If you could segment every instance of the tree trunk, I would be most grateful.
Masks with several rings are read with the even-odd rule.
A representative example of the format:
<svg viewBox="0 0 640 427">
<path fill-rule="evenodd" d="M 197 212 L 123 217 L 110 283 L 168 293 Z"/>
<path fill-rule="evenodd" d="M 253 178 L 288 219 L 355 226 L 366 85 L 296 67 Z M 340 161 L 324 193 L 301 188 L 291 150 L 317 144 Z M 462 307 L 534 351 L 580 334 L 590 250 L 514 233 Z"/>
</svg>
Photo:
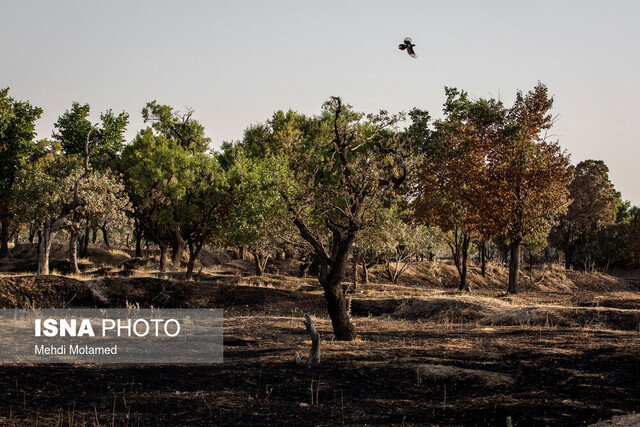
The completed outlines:
<svg viewBox="0 0 640 427">
<path fill-rule="evenodd" d="M 51 236 L 52 238 L 51 226 L 48 222 L 44 226 L 40 236 L 37 273 L 39 275 L 50 275 L 49 267 L 49 263 L 51 244 Z"/>
<path fill-rule="evenodd" d="M 449 242 L 449 245 L 460 280 L 459 285 L 459 290 L 461 291 L 467 289 L 467 278 L 468 250 L 470 242 L 470 237 L 464 232 L 456 230 L 453 243 Z M 459 240 L 458 232 L 462 239 L 463 240 Z"/>
<path fill-rule="evenodd" d="M 304 323 L 307 331 L 311 337 L 312 343 L 309 355 L 309 357 L 305 360 L 296 352 L 295 357 L 297 364 L 308 367 L 315 366 L 319 364 L 321 359 L 320 347 L 321 343 L 321 339 L 319 334 L 317 331 L 313 321 L 309 313 L 305 313 L 304 317 L 305 317 Z"/>
<path fill-rule="evenodd" d="M 80 271 L 78 267 L 77 258 L 77 248 L 78 232 L 74 230 L 71 230 L 70 235 L 69 248 L 70 270 L 73 274 L 80 274 Z"/>
<path fill-rule="evenodd" d="M 467 282 L 468 258 L 468 251 L 470 243 L 470 239 L 468 235 L 464 234 L 463 239 L 461 250 L 461 260 L 460 283 L 459 290 L 463 291 L 464 290 L 469 290 Z"/>
<path fill-rule="evenodd" d="M 97 237 L 98 231 L 96 227 L 94 227 L 93 226 L 92 231 L 91 243 L 95 245 L 97 241 Z"/>
<path fill-rule="evenodd" d="M 306 261 L 301 262 L 299 266 L 299 276 L 300 278 L 304 278 L 307 274 L 308 271 L 311 264 L 311 263 L 305 260 Z"/>
<path fill-rule="evenodd" d="M 34 242 L 37 231 L 37 227 L 36 227 L 33 225 L 29 227 L 29 243 L 33 244 Z"/>
<path fill-rule="evenodd" d="M 193 276 L 193 272 L 194 264 L 202 247 L 202 245 L 197 246 L 194 248 L 190 243 L 189 246 L 189 257 L 187 265 L 187 271 L 186 276 L 187 280 L 191 280 Z"/>
<path fill-rule="evenodd" d="M 136 245 L 135 252 L 135 256 L 139 258 L 142 257 L 142 237 L 143 231 L 142 229 L 136 221 L 135 232 Z"/>
<path fill-rule="evenodd" d="M 509 271 L 508 294 L 516 294 L 518 290 L 517 286 L 519 270 L 520 266 L 520 253 L 522 238 L 513 239 L 510 245 L 510 256 Z"/>
<path fill-rule="evenodd" d="M 256 276 L 262 277 L 264 273 L 264 269 L 266 265 L 266 262 L 264 262 L 263 258 L 258 250 L 252 250 L 251 253 L 254 259 L 255 271 Z"/>
<path fill-rule="evenodd" d="M 565 260 L 565 267 L 566 269 L 570 269 L 572 266 L 572 251 L 569 249 L 567 249 L 564 254 Z"/>
<path fill-rule="evenodd" d="M 161 251 L 160 256 L 160 271 L 162 272 L 166 272 L 167 266 L 167 246 L 163 244 L 159 244 L 160 250 Z"/>
<path fill-rule="evenodd" d="M 103 236 L 104 243 L 107 248 L 111 248 L 110 243 L 108 237 L 108 231 L 106 227 L 106 224 L 101 225 L 101 229 Z"/>
<path fill-rule="evenodd" d="M 8 254 L 9 229 L 9 218 L 3 218 L 0 224 L 1 229 L 0 232 L 0 241 L 1 239 L 0 248 L 0 257 L 6 257 Z"/>
<path fill-rule="evenodd" d="M 90 229 L 88 226 L 85 231 L 84 238 L 84 243 L 82 247 L 81 254 L 81 256 L 86 257 L 88 256 L 88 250 L 90 238 Z"/>
<path fill-rule="evenodd" d="M 186 242 L 180 234 L 180 230 L 176 228 L 174 232 L 173 240 L 172 245 L 172 255 L 171 262 L 175 267 L 180 268 L 181 264 L 182 256 L 186 246 Z"/>
<path fill-rule="evenodd" d="M 369 273 L 367 264 L 364 258 L 362 259 L 363 277 L 363 283 L 365 284 L 369 284 Z"/>
<path fill-rule="evenodd" d="M 486 242 L 482 240 L 481 247 L 481 273 L 482 277 L 486 277 Z"/>
<path fill-rule="evenodd" d="M 245 248 L 244 246 L 240 246 L 239 248 L 238 255 L 238 259 L 240 260 L 244 260 L 245 258 Z"/>
<path fill-rule="evenodd" d="M 346 307 L 346 300 L 344 292 L 341 285 L 342 274 L 339 278 L 335 278 L 329 283 L 323 285 L 324 293 L 327 303 L 328 312 L 332 322 L 332 325 L 336 340 L 343 341 L 350 341 L 355 339 L 355 329 L 352 323 Z"/>
</svg>

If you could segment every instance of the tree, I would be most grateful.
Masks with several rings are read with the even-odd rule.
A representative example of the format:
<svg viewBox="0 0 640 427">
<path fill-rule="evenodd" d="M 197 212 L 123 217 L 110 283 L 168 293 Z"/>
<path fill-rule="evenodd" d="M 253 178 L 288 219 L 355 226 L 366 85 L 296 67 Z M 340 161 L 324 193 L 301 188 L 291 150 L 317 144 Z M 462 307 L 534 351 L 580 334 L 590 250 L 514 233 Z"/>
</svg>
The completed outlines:
<svg viewBox="0 0 640 427">
<path fill-rule="evenodd" d="M 14 182 L 19 171 L 24 167 L 25 161 L 33 152 L 35 145 L 33 141 L 35 134 L 35 123 L 42 113 L 42 108 L 32 106 L 29 102 L 17 101 L 9 96 L 9 87 L 0 90 L 0 150 L 1 154 L 0 159 L 0 257 L 8 255 L 8 241 L 10 233 L 11 224 L 15 211 L 12 207 L 15 195 Z"/>
<path fill-rule="evenodd" d="M 628 245 L 628 251 L 632 260 L 636 263 L 640 263 L 640 209 L 635 208 L 635 213 L 630 221 L 628 235 L 627 239 Z"/>
<path fill-rule="evenodd" d="M 56 130 L 53 134 L 53 138 L 61 143 L 63 152 L 67 155 L 73 155 L 82 156 L 84 151 L 84 145 L 87 133 L 92 129 L 92 136 L 95 142 L 95 147 L 91 153 L 90 164 L 95 170 L 102 170 L 113 165 L 124 146 L 125 139 L 124 134 L 128 125 L 129 115 L 124 111 L 116 116 L 110 109 L 100 115 L 100 125 L 93 125 L 89 119 L 90 111 L 90 105 L 73 102 L 72 107 L 60 116 L 54 125 Z"/>
<path fill-rule="evenodd" d="M 277 113 L 253 141 L 244 141 L 254 151 L 283 157 L 289 166 L 288 178 L 279 183 L 280 194 L 293 224 L 306 242 L 312 247 L 319 266 L 318 280 L 323 289 L 336 340 L 351 340 L 355 338 L 355 329 L 349 317 L 342 282 L 346 265 L 354 240 L 360 231 L 377 223 L 377 213 L 382 206 L 390 207 L 399 201 L 402 187 L 405 182 L 417 151 L 406 134 L 395 131 L 393 127 L 402 117 L 382 113 L 365 117 L 344 106 L 339 98 L 334 97 L 324 105 L 322 116 L 309 118 L 293 113 Z"/>
<path fill-rule="evenodd" d="M 459 290 L 467 289 L 467 265 L 469 249 L 474 238 L 485 242 L 498 232 L 498 228 L 488 212 L 486 193 L 492 191 L 493 182 L 489 178 L 486 155 L 499 134 L 505 115 L 502 104 L 494 100 L 470 100 L 465 92 L 452 88 L 445 88 L 447 99 L 444 105 L 444 118 L 435 122 L 435 131 L 428 136 L 431 142 L 429 155 L 424 156 L 414 186 L 413 206 L 418 219 L 428 224 L 435 224 L 447 232 L 447 242 L 460 278 Z"/>
<path fill-rule="evenodd" d="M 204 244 L 213 242 L 222 243 L 224 231 L 227 227 L 227 222 L 235 201 L 235 192 L 231 189 L 228 177 L 220 167 L 219 163 L 211 156 L 204 153 L 195 153 L 187 156 L 187 167 L 178 169 L 182 174 L 176 176 L 178 181 L 184 186 L 184 194 L 171 202 L 175 205 L 175 219 L 178 225 L 180 236 L 185 242 L 189 252 L 186 275 L 188 280 L 192 278 L 194 263 Z"/>
<path fill-rule="evenodd" d="M 131 144 L 124 149 L 122 157 L 121 170 L 125 178 L 125 186 L 133 207 L 133 215 L 143 231 L 146 238 L 154 242 L 160 250 L 160 271 L 166 271 L 167 253 L 171 236 L 171 230 L 175 230 L 177 226 L 173 210 L 172 200 L 176 200 L 184 190 L 183 184 L 173 178 L 178 167 L 187 167 L 184 163 L 185 158 L 173 143 L 161 135 L 155 135 L 152 129 L 148 128 L 140 131 Z"/>
<path fill-rule="evenodd" d="M 194 262 L 205 243 L 220 239 L 233 201 L 227 178 L 217 159 L 206 152 L 209 140 L 204 134 L 204 128 L 192 118 L 192 110 L 183 115 L 166 105 L 159 105 L 154 101 L 147 104 L 142 111 L 143 118 L 151 125 L 140 131 L 131 145 L 126 147 L 123 153 L 122 169 L 126 179 L 126 187 L 134 206 L 133 214 L 148 238 L 160 247 L 160 269 L 165 272 L 167 251 L 170 245 L 173 250 L 172 263 L 179 268 L 185 247 L 190 251 L 187 266 L 187 278 L 192 276 Z"/>
<path fill-rule="evenodd" d="M 574 169 L 574 179 L 568 187 L 571 202 L 568 207 L 567 213 L 561 216 L 551 232 L 550 240 L 553 245 L 564 252 L 566 269 L 575 264 L 584 264 L 586 255 L 585 250 L 587 245 L 596 238 L 597 231 L 605 226 L 614 223 L 618 209 L 618 200 L 608 176 L 608 169 L 603 161 L 588 160 L 578 163 Z"/>
<path fill-rule="evenodd" d="M 380 247 L 385 263 L 385 271 L 392 284 L 397 284 L 400 277 L 404 274 L 411 264 L 411 261 L 425 250 L 433 250 L 437 243 L 439 237 L 439 230 L 435 227 L 428 227 L 424 225 L 407 223 L 402 221 L 397 221 L 384 228 L 380 236 L 383 240 L 383 244 Z"/>
<path fill-rule="evenodd" d="M 229 244 L 248 248 L 254 259 L 256 276 L 262 276 L 269 260 L 277 251 L 288 245 L 295 244 L 295 237 L 293 227 L 288 219 L 277 188 L 277 183 L 281 182 L 286 172 L 286 165 L 282 159 L 270 157 L 265 158 L 247 157 L 244 148 L 240 145 L 227 145 L 223 154 L 223 163 L 227 172 L 234 201 L 229 215 L 225 241 Z"/>
<path fill-rule="evenodd" d="M 38 163 L 21 174 L 17 183 L 18 195 L 21 205 L 20 209 L 40 224 L 39 229 L 38 262 L 37 275 L 49 275 L 49 259 L 53 234 L 62 227 L 75 210 L 86 204 L 86 200 L 80 197 L 80 188 L 82 184 L 90 175 L 89 156 L 94 145 L 90 137 L 93 130 L 90 129 L 86 137 L 84 153 L 83 172 L 79 175 L 72 173 L 73 168 L 77 163 L 61 154 L 55 147 Z"/>
<path fill-rule="evenodd" d="M 94 171 L 82 181 L 79 187 L 79 198 L 85 202 L 73 211 L 69 216 L 64 226 L 69 231 L 70 237 L 69 246 L 70 266 L 71 272 L 80 273 L 77 262 L 77 240 L 80 232 L 86 228 L 88 224 L 102 224 L 102 228 L 108 224 L 121 226 L 129 223 L 125 213 L 130 210 L 130 204 L 124 189 L 123 182 L 108 169 L 102 172 Z M 69 173 L 69 178 L 74 181 L 85 172 L 82 168 L 76 168 Z"/>
<path fill-rule="evenodd" d="M 93 170 L 102 171 L 112 168 L 116 165 L 125 141 L 124 133 L 128 124 L 129 116 L 125 111 L 116 116 L 110 109 L 100 115 L 100 124 L 92 124 L 89 118 L 90 112 L 90 105 L 73 102 L 71 108 L 63 113 L 54 124 L 55 130 L 52 137 L 61 144 L 63 154 L 69 157 L 76 157 L 81 159 L 84 154 L 84 147 L 86 136 L 91 131 L 94 146 L 90 154 L 89 164 Z M 107 235 L 109 224 L 103 223 L 86 223 L 84 252 L 86 253 L 89 240 L 90 225 L 93 229 L 94 241 L 98 228 L 102 229 L 105 242 L 109 242 Z"/>
<path fill-rule="evenodd" d="M 500 225 L 509 241 L 510 255 L 508 293 L 517 293 L 521 246 L 524 239 L 533 234 L 548 233 L 556 218 L 565 213 L 569 201 L 567 187 L 572 179 L 568 156 L 561 150 L 557 142 L 549 142 L 546 138 L 546 132 L 553 126 L 553 119 L 549 112 L 553 104 L 553 98 L 549 97 L 547 87 L 540 83 L 525 95 L 519 91 L 513 106 L 507 111 L 500 137 L 488 152 L 486 156 L 490 180 L 496 185 L 487 197 L 488 206 L 493 207 L 488 211 L 493 214 L 492 221 Z"/>
</svg>

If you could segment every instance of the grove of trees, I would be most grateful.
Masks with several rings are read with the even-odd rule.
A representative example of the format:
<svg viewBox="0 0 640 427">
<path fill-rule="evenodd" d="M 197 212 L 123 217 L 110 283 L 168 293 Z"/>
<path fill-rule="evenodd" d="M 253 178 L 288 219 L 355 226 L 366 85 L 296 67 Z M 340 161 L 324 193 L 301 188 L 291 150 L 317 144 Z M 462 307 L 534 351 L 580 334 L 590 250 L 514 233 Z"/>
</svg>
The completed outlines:
<svg viewBox="0 0 640 427">
<path fill-rule="evenodd" d="M 307 260 L 324 294 L 336 339 L 352 340 L 357 335 L 346 304 L 349 281 L 357 285 L 359 269 L 366 284 L 370 267 L 380 263 L 388 281 L 396 284 L 412 262 L 448 250 L 459 276 L 459 290 L 468 289 L 470 255 L 477 249 L 484 276 L 487 247 L 502 248 L 509 270 L 506 291 L 517 294 L 523 247 L 529 255 L 544 247 L 562 254 L 566 268 L 593 269 L 637 264 L 640 260 L 640 211 L 622 199 L 608 178 L 608 167 L 600 160 L 586 160 L 572 166 L 568 155 L 548 134 L 553 125 L 553 99 L 540 82 L 527 93 L 518 92 L 512 106 L 495 99 L 471 99 L 465 91 L 447 87 L 442 117 L 434 122 L 428 112 L 415 109 L 406 114 L 361 114 L 337 97 L 329 98 L 318 115 L 306 115 L 293 111 L 277 111 L 265 122 L 247 127 L 242 140 L 225 143 L 215 151 L 192 110 L 181 112 L 152 100 L 141 110 L 145 125 L 129 143 L 124 137 L 130 115 L 105 111 L 97 124 L 90 121 L 90 105 L 75 103 L 57 119 L 52 138 L 35 140 L 35 124 L 43 110 L 9 96 L 9 87 L 0 91 L 0 256 L 7 256 L 11 238 L 19 245 L 21 238 L 38 242 L 38 274 L 48 274 L 52 239 L 58 234 L 68 239 L 70 271 L 79 272 L 77 257 L 100 230 L 105 245 L 110 245 L 112 233 L 123 232 L 136 243 L 136 256 L 142 256 L 143 241 L 158 249 L 160 270 L 185 265 L 187 278 L 193 278 L 195 262 L 203 247 L 235 248 L 252 254 L 256 275 L 263 275 L 270 260 L 284 253 Z"/>
</svg>

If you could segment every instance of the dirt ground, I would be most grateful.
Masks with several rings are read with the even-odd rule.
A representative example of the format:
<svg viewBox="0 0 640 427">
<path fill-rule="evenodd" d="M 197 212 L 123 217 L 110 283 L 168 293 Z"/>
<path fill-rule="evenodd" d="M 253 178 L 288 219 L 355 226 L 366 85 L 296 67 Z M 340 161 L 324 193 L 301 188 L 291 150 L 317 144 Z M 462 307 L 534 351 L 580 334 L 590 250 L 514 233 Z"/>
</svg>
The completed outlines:
<svg viewBox="0 0 640 427">
<path fill-rule="evenodd" d="M 359 339 L 348 343 L 334 341 L 322 294 L 312 278 L 294 278 L 287 266 L 275 263 L 265 279 L 250 276 L 250 262 L 219 259 L 203 268 L 195 281 L 185 281 L 181 271 L 159 275 L 148 261 L 137 262 L 117 253 L 124 261 L 86 261 L 83 277 L 50 276 L 42 278 L 16 271 L 0 276 L 0 307 L 120 307 L 130 303 L 145 307 L 225 307 L 224 363 L 211 365 L 0 365 L 0 424 L 13 425 L 365 425 L 493 425 L 498 426 L 587 425 L 640 410 L 640 285 L 633 275 L 622 277 L 599 273 L 591 275 L 550 269 L 531 272 L 530 287 L 515 297 L 503 296 L 500 270 L 484 281 L 477 280 L 471 294 L 459 294 L 447 278 L 453 266 L 419 264 L 397 286 L 382 282 L 361 286 L 351 295 L 351 308 Z M 301 320 L 304 312 L 312 313 L 323 336 L 321 365 L 305 369 L 294 363 L 294 352 L 306 353 L 311 345 Z"/>
</svg>

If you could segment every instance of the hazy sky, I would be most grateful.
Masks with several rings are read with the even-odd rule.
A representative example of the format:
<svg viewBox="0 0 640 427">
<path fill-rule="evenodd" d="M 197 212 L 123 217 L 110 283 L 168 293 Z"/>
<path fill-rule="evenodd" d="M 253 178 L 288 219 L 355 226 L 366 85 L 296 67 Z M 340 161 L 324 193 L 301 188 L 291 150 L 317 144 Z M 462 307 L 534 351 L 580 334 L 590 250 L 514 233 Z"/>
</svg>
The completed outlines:
<svg viewBox="0 0 640 427">
<path fill-rule="evenodd" d="M 56 119 L 75 101 L 90 103 L 94 122 L 105 109 L 130 112 L 129 140 L 142 125 L 140 110 L 147 101 L 155 100 L 182 110 L 191 106 L 217 147 L 224 140 L 238 140 L 249 124 L 265 121 L 275 110 L 291 108 L 306 114 L 316 114 L 325 100 L 337 94 L 360 111 L 373 112 L 383 108 L 395 113 L 420 106 L 439 118 L 446 85 L 467 90 L 472 97 L 499 97 L 510 105 L 517 90 L 529 91 L 540 79 L 555 97 L 554 111 L 559 117 L 554 132 L 575 163 L 588 158 L 604 160 L 610 169 L 610 178 L 625 198 L 640 206 L 639 168 L 640 164 L 640 1 L 371 1 L 214 1 L 0 0 L 0 87 L 11 86 L 11 96 L 45 108 L 38 126 L 39 137 L 50 137 Z M 412 36 L 419 59 L 414 59 L 396 48 L 405 36 Z"/>
</svg>

